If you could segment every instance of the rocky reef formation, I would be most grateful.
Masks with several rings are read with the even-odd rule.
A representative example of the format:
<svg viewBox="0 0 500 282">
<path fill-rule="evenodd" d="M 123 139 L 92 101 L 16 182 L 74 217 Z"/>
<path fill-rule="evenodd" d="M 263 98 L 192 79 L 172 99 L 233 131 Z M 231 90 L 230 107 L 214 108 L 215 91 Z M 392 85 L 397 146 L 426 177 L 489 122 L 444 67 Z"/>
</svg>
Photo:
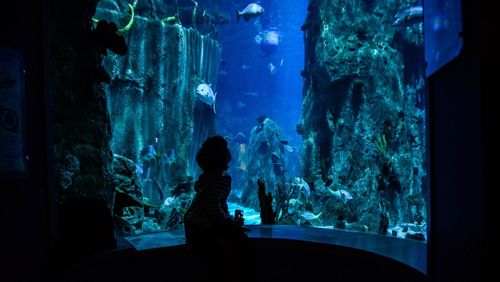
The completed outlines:
<svg viewBox="0 0 500 282">
<path fill-rule="evenodd" d="M 91 19 L 95 11 L 98 0 L 91 1 L 79 1 L 69 5 L 61 5 L 52 0 L 49 7 L 54 15 L 51 49 L 51 53 L 54 99 L 54 139 L 56 182 L 61 202 L 65 202 L 69 198 L 77 197 L 98 198 L 106 201 L 111 209 L 113 203 L 115 182 L 115 175 L 112 169 L 113 155 L 110 148 L 111 130 L 110 116 L 107 110 L 107 101 L 102 82 L 109 82 L 109 76 L 101 65 L 103 59 L 109 50 L 121 55 L 125 54 L 127 50 L 124 39 L 116 34 L 117 28 L 114 24 L 102 22 L 93 28 Z"/>
<path fill-rule="evenodd" d="M 167 225 L 178 226 L 183 210 L 188 203 L 195 170 L 194 157 L 195 150 L 206 137 L 214 133 L 214 113 L 207 105 L 197 99 L 195 89 L 199 83 L 209 83 L 215 86 L 220 60 L 220 48 L 216 40 L 193 29 L 182 27 L 181 8 L 173 20 L 164 18 L 170 16 L 170 10 L 159 1 L 124 1 L 94 0 L 75 3 L 71 5 L 58 5 L 55 0 L 51 2 L 51 11 L 54 15 L 52 50 L 52 70 L 54 81 L 56 182 L 62 202 L 74 197 L 97 198 L 105 200 L 116 215 L 123 232 L 129 234 L 145 231 L 154 231 Z M 215 17 L 210 19 L 195 19 L 194 23 L 213 24 L 223 23 L 223 19 L 209 13 L 204 13 L 205 17 Z M 169 214 L 164 216 L 160 211 L 163 206 L 168 206 Z"/>
<path fill-rule="evenodd" d="M 149 145 L 153 146 L 157 161 L 151 171 L 155 179 L 155 184 L 167 194 L 166 190 L 193 174 L 193 150 L 210 134 L 214 133 L 214 115 L 211 109 L 197 99 L 195 91 L 197 84 L 208 83 L 215 85 L 219 66 L 220 48 L 217 42 L 196 32 L 176 24 L 172 25 L 148 16 L 143 3 L 137 10 L 143 12 L 142 16 L 138 11 L 133 26 L 124 36 L 130 48 L 128 55 L 123 57 L 109 55 L 104 62 L 104 66 L 111 75 L 111 82 L 105 90 L 109 100 L 113 136 L 112 143 L 113 152 L 130 158 L 145 169 L 144 158 L 141 154 Z M 99 8 L 94 18 L 107 19 L 122 23 L 127 22 L 130 15 L 114 10 Z"/>
<path fill-rule="evenodd" d="M 395 14 L 411 5 L 416 5 L 418 1 L 370 1 L 310 0 L 307 19 L 303 26 L 306 52 L 305 61 L 302 118 L 296 129 L 304 139 L 303 164 L 303 177 L 311 186 L 314 212 L 321 212 L 322 225 L 332 225 L 342 228 L 354 225 L 356 229 L 386 234 L 389 229 L 394 229 L 408 223 L 422 226 L 425 235 L 426 211 L 425 198 L 426 176 L 426 140 L 423 66 L 422 23 L 400 26 L 393 26 Z"/>
<path fill-rule="evenodd" d="M 180 224 L 181 206 L 186 206 L 185 195 L 192 193 L 193 180 L 196 175 L 195 153 L 206 137 L 215 133 L 214 125 L 215 115 L 212 109 L 197 98 L 196 87 L 202 83 L 210 84 L 215 88 L 220 61 L 221 50 L 217 41 L 207 35 L 203 35 L 195 29 L 183 27 L 178 20 L 166 20 L 165 17 L 175 16 L 164 4 L 157 1 L 138 1 L 134 2 L 105 0 L 100 2 L 96 12 L 93 16 L 94 22 L 108 21 L 116 22 L 129 48 L 128 54 L 124 56 L 108 55 L 103 62 L 103 67 L 110 75 L 110 83 L 104 87 L 111 121 L 111 148 L 114 153 L 134 163 L 137 180 L 141 188 L 141 195 L 138 200 L 144 205 L 142 213 L 134 208 L 124 208 L 125 215 L 120 214 L 133 227 L 131 233 L 171 228 Z M 138 220 L 134 226 L 133 220 Z"/>
<path fill-rule="evenodd" d="M 114 154 L 113 169 L 115 173 L 116 181 L 116 192 L 113 211 L 117 222 L 117 225 L 122 234 L 133 234 L 141 231 L 144 219 L 144 206 L 142 192 L 141 182 L 137 175 L 135 163 L 131 160 L 125 157 Z"/>
<path fill-rule="evenodd" d="M 263 116 L 258 118 L 256 126 L 251 131 L 248 145 L 245 151 L 245 177 L 247 185 L 241 197 L 242 204 L 255 208 L 259 206 L 257 194 L 257 184 L 259 179 L 263 181 L 270 191 L 274 192 L 277 185 L 286 182 L 286 157 L 285 155 L 287 143 L 283 131 L 275 122 Z"/>
</svg>

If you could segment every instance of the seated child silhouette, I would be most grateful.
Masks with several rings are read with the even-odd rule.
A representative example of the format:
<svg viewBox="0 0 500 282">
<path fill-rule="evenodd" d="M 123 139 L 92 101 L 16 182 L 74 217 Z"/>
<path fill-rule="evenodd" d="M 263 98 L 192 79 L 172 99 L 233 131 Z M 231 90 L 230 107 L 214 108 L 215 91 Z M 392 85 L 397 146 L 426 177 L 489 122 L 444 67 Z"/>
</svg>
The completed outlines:
<svg viewBox="0 0 500 282">
<path fill-rule="evenodd" d="M 203 171 L 195 185 L 196 194 L 184 218 L 184 222 L 186 242 L 195 255 L 200 258 L 201 267 L 200 280 L 207 281 L 252 281 L 254 267 L 250 264 L 254 263 L 254 257 L 249 240 L 242 227 L 242 222 L 230 216 L 227 204 L 227 198 L 231 190 L 231 178 L 227 172 L 228 167 L 231 157 L 227 142 L 222 136 L 214 136 L 208 138 L 203 144 L 196 156 L 196 161 Z"/>
</svg>

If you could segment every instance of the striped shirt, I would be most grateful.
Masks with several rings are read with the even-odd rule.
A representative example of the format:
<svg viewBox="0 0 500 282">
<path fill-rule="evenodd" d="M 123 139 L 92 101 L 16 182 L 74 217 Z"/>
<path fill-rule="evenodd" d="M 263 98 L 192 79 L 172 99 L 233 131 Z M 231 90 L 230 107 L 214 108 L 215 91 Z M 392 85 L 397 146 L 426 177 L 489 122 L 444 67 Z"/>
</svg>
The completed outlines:
<svg viewBox="0 0 500 282">
<path fill-rule="evenodd" d="M 208 228 L 216 224 L 222 223 L 230 217 L 226 201 L 231 189 L 231 178 L 229 175 L 215 174 L 209 174 L 203 173 L 199 178 L 195 185 L 196 194 L 187 213 L 185 214 L 184 221 Z"/>
</svg>

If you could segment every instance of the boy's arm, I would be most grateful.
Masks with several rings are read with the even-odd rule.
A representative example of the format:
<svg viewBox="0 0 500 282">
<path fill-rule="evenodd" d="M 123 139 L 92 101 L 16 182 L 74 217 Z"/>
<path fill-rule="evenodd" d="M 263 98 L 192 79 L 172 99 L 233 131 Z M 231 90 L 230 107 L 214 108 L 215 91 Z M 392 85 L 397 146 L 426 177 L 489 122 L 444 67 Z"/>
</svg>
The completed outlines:
<svg viewBox="0 0 500 282">
<path fill-rule="evenodd" d="M 231 177 L 228 175 L 225 176 L 226 180 L 226 189 L 221 202 L 221 206 L 223 213 L 227 215 L 226 217 L 231 217 L 229 213 L 227 202 L 227 199 L 231 190 Z"/>
</svg>

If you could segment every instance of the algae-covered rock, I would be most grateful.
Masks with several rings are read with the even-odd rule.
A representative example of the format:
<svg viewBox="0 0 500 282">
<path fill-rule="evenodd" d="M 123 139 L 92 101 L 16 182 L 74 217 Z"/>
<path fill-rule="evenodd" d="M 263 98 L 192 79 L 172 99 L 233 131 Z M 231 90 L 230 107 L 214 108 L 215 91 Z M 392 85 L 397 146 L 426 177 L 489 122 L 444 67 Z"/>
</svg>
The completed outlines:
<svg viewBox="0 0 500 282">
<path fill-rule="evenodd" d="M 245 177 L 248 181 L 248 185 L 242 196 L 243 203 L 254 208 L 258 207 L 257 196 L 257 180 L 260 179 L 264 182 L 267 188 L 271 193 L 275 193 L 275 186 L 286 182 L 286 164 L 285 151 L 286 140 L 282 129 L 273 121 L 266 117 L 262 116 L 257 121 L 257 125 L 252 129 L 245 155 L 246 161 L 246 170 Z"/>
<path fill-rule="evenodd" d="M 217 41 L 192 29 L 162 21 L 162 16 L 170 16 L 164 1 L 138 1 L 135 7 L 135 19 L 132 27 L 124 34 L 129 50 L 127 56 L 108 55 L 102 64 L 110 76 L 110 83 L 105 90 L 109 105 L 113 137 L 111 141 L 111 147 L 114 153 L 128 158 L 136 164 L 144 196 L 157 203 L 161 203 L 169 196 L 190 192 L 190 185 L 186 179 L 195 177 L 198 173 L 195 161 L 195 153 L 207 136 L 215 134 L 214 126 L 215 114 L 207 105 L 197 99 L 195 89 L 201 83 L 212 84 L 215 89 L 220 62 L 220 47 Z M 116 22 L 119 27 L 123 27 L 131 19 L 127 8 L 129 1 L 116 0 L 113 4 L 108 1 L 97 9 L 95 19 Z"/>
<path fill-rule="evenodd" d="M 304 78 L 302 117 L 298 127 L 304 140 L 302 160 L 303 177 L 308 183 L 331 182 L 329 186 L 342 185 L 354 198 L 344 207 L 332 200 L 327 201 L 325 207 L 326 217 L 345 216 L 349 222 L 359 222 L 367 226 L 369 231 L 385 234 L 389 227 L 406 222 L 423 221 L 425 217 L 424 197 L 426 170 L 426 141 L 424 90 L 422 23 L 417 22 L 401 26 L 393 25 L 394 18 L 400 10 L 419 3 L 415 1 L 392 0 L 388 1 L 345 1 L 335 0 L 317 1 L 311 0 L 308 15 L 304 26 L 306 51 Z M 318 198 L 314 205 L 321 205 L 322 198 Z"/>
</svg>

